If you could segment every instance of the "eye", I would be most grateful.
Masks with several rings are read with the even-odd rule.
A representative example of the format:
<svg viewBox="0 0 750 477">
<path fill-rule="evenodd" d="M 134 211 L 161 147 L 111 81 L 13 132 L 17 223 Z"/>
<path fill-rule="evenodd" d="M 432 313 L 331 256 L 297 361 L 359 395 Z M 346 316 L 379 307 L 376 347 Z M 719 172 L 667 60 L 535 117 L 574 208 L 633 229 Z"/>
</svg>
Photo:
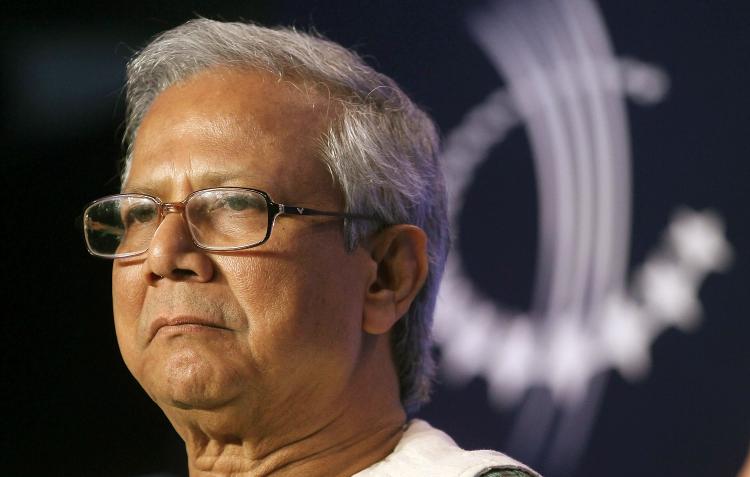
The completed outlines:
<svg viewBox="0 0 750 477">
<path fill-rule="evenodd" d="M 222 205 L 227 207 L 234 211 L 242 211 L 251 210 L 255 211 L 265 209 L 266 205 L 264 200 L 256 194 L 239 193 L 237 194 L 227 194 L 222 197 Z"/>
<path fill-rule="evenodd" d="M 239 194 L 235 195 L 229 195 L 224 198 L 224 201 L 227 206 L 233 210 L 238 211 L 244 210 L 250 208 L 257 208 L 256 200 L 252 197 L 247 195 L 242 195 Z"/>
<path fill-rule="evenodd" d="M 126 217 L 126 224 L 131 225 L 135 223 L 146 223 L 154 219 L 156 215 L 156 208 L 151 205 L 138 205 L 132 207 L 127 210 Z"/>
<path fill-rule="evenodd" d="M 265 199 L 262 195 L 249 191 L 230 191 L 217 189 L 219 190 L 206 190 L 193 197 L 188 204 L 187 215 L 189 219 L 195 223 L 205 220 L 214 220 L 218 217 L 230 216 L 235 218 L 246 217 L 250 214 L 254 216 L 265 213 L 267 208 Z"/>
</svg>

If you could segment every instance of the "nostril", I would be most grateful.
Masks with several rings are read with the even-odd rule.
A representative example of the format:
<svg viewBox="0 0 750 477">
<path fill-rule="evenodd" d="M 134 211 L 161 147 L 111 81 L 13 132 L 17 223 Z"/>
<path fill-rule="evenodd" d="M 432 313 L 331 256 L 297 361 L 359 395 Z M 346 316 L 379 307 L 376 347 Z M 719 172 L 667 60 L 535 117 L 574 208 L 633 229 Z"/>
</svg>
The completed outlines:
<svg viewBox="0 0 750 477">
<path fill-rule="evenodd" d="M 162 275 L 152 272 L 149 273 L 149 281 L 154 283 L 168 276 L 174 279 L 182 279 L 197 276 L 197 273 L 193 271 L 188 269 L 176 268 L 168 275 Z"/>
<path fill-rule="evenodd" d="M 188 269 L 175 268 L 172 272 L 175 277 L 190 277 L 195 276 L 198 274 L 192 270 Z"/>
</svg>

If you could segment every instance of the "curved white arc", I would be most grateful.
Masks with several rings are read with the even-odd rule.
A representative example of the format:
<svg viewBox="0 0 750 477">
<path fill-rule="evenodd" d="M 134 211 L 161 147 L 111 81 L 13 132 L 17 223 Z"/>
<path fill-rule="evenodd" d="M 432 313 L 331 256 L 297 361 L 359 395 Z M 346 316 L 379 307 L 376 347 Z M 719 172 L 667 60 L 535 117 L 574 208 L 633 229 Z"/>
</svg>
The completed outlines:
<svg viewBox="0 0 750 477">
<path fill-rule="evenodd" d="M 533 35 L 538 31 L 522 17 L 508 16 L 508 23 L 498 25 L 505 33 L 498 40 L 498 53 L 501 68 L 509 79 L 527 120 L 532 147 L 535 153 L 535 165 L 540 182 L 540 252 L 538 256 L 536 310 L 548 320 L 560 320 L 573 315 L 564 312 L 580 309 L 580 298 L 577 304 L 569 302 L 575 292 L 585 281 L 585 252 L 576 246 L 581 240 L 577 217 L 583 206 L 580 201 L 580 190 L 591 184 L 574 184 L 576 173 L 588 167 L 574 164 L 576 150 L 582 146 L 582 119 L 575 99 L 567 99 L 554 85 L 553 68 L 543 59 L 546 52 L 534 47 Z M 533 426 L 526 422 L 518 422 L 514 429 L 534 429 L 551 426 L 554 413 L 540 413 L 536 411 L 519 415 L 519 421 L 534 420 Z M 540 450 L 544 440 L 538 435 L 525 438 L 525 447 Z M 575 128 L 571 139 L 566 117 L 579 124 L 577 138 Z M 546 300 L 547 306 L 539 308 L 539 296 Z M 575 96 L 568 80 L 568 98 Z M 545 185 L 550 181 L 561 188 L 556 190 Z M 546 142 L 549 133 L 555 134 L 551 145 Z M 551 242 L 553 248 L 551 257 L 546 256 Z M 549 281 L 549 289 L 543 286 L 544 281 Z M 548 47 L 546 39 L 541 48 Z M 578 253 L 566 254 L 571 249 Z M 591 235 L 587 229 L 584 234 Z M 523 50 L 517 43 L 523 44 Z"/>
<path fill-rule="evenodd" d="M 611 259 L 612 281 L 611 286 L 615 293 L 625 289 L 629 260 L 632 212 L 632 164 L 630 134 L 626 105 L 626 97 L 623 80 L 624 75 L 619 70 L 614 82 L 617 86 L 617 95 L 611 96 L 607 106 L 613 110 L 610 116 L 612 120 L 613 141 L 615 145 L 613 150 L 621 155 L 614 162 L 614 171 L 615 183 L 618 188 L 614 206 L 616 213 L 620 214 L 620 219 L 615 221 L 613 232 L 613 248 L 610 255 Z M 601 39 L 601 48 L 606 49 L 608 57 L 614 61 L 614 50 L 612 46 L 604 23 L 602 19 L 597 23 L 585 22 L 582 29 L 585 35 L 588 30 L 585 26 L 589 26 L 591 33 Z M 597 4 L 593 3 L 587 13 L 580 12 L 584 15 L 601 17 Z M 660 72 L 652 70 L 652 76 L 658 77 Z"/>
<path fill-rule="evenodd" d="M 620 86 L 606 90 L 607 64 L 613 64 L 615 60 L 603 22 L 593 2 L 586 0 L 574 0 L 560 5 L 564 19 L 574 36 L 575 45 L 584 59 L 583 70 L 587 88 L 591 88 L 591 113 L 594 118 L 595 151 L 598 158 L 596 170 L 599 201 L 597 205 L 597 237 L 593 258 L 592 280 L 589 285 L 592 310 L 600 309 L 606 295 L 613 291 L 614 285 L 624 283 L 629 231 L 629 193 L 630 187 L 629 174 L 623 174 L 630 169 L 629 153 L 621 148 L 627 143 L 627 131 L 624 107 L 624 95 Z M 615 253 L 618 257 L 618 264 L 612 263 Z M 615 177 L 616 169 L 625 177 Z"/>
<path fill-rule="evenodd" d="M 597 46 L 587 45 L 587 39 L 583 38 L 578 25 L 571 23 L 570 18 L 571 9 L 569 4 L 558 4 L 560 12 L 572 37 L 574 47 L 580 59 L 582 84 L 589 100 L 587 106 L 593 119 L 591 135 L 597 160 L 591 164 L 596 178 L 595 184 L 597 201 L 595 205 L 596 223 L 589 282 L 581 289 L 587 292 L 587 311 L 590 313 L 596 309 L 595 304 L 600 302 L 608 285 L 608 280 L 602 283 L 603 278 L 599 273 L 601 260 L 609 260 L 607 252 L 611 247 L 611 233 L 613 217 L 611 207 L 612 201 L 611 196 L 614 186 L 610 171 L 611 167 L 612 153 L 609 137 L 609 118 L 603 105 L 605 92 L 601 86 L 597 68 L 605 62 L 606 58 L 596 58 L 591 52 Z"/>
<path fill-rule="evenodd" d="M 532 313 L 552 318 L 558 315 L 550 312 L 564 308 L 566 297 L 562 296 L 560 284 L 570 272 L 570 256 L 565 252 L 571 248 L 574 218 L 569 206 L 573 189 L 569 166 L 569 142 L 561 120 L 561 114 L 554 93 L 535 58 L 529 54 L 528 45 L 522 43 L 513 17 L 502 15 L 499 19 L 492 16 L 484 16 L 473 23 L 473 30 L 500 73 L 509 79 L 509 88 L 527 122 L 531 146 L 534 154 L 539 160 L 535 165 L 539 180 L 540 214 L 536 297 Z M 560 155 L 553 152 L 562 151 Z"/>
<path fill-rule="evenodd" d="M 608 379 L 606 374 L 602 373 L 590 380 L 589 386 L 584 400 L 576 405 L 561 410 L 561 414 L 550 445 L 548 449 L 545 468 L 554 469 L 561 475 L 574 475 L 575 466 L 584 450 L 600 407 Z"/>
<path fill-rule="evenodd" d="M 580 61 L 572 45 L 571 34 L 565 29 L 557 15 L 552 14 L 542 7 L 538 12 L 530 17 L 536 19 L 537 23 L 532 34 L 541 35 L 545 46 L 551 53 L 549 72 L 552 81 L 559 85 L 562 106 L 568 113 L 573 148 L 572 157 L 574 165 L 575 201 L 570 205 L 575 211 L 577 218 L 574 229 L 573 262 L 568 279 L 559 285 L 566 288 L 565 295 L 571 297 L 566 309 L 566 315 L 572 319 L 579 320 L 585 312 L 584 307 L 585 290 L 589 280 L 592 243 L 595 236 L 593 229 L 593 217 L 596 200 L 594 179 L 592 173 L 595 159 L 592 154 L 588 131 L 593 130 L 592 121 L 585 106 L 588 101 L 588 90 L 579 87 Z M 530 3 L 538 6 L 539 1 Z"/>
<path fill-rule="evenodd" d="M 627 243 L 628 228 L 617 230 L 618 222 L 624 218 L 621 208 L 626 205 L 630 184 L 618 182 L 614 169 L 629 169 L 628 156 L 619 149 L 624 143 L 624 111 L 612 107 L 612 103 L 622 104 L 623 94 L 620 88 L 606 89 L 607 64 L 615 62 L 602 21 L 592 2 L 585 0 L 574 0 L 568 3 L 556 4 L 572 37 L 577 56 L 581 58 L 582 74 L 581 79 L 589 100 L 587 105 L 593 119 L 592 136 L 595 153 L 598 160 L 592 163 L 596 178 L 596 227 L 589 282 L 581 290 L 588 290 L 587 313 L 580 317 L 591 323 L 603 320 L 600 314 L 607 296 L 616 284 L 624 282 L 624 267 L 619 270 L 612 266 L 613 253 L 622 252 L 622 245 L 618 246 L 618 241 Z M 590 384 L 587 398 L 578 404 L 578 410 L 566 409 L 558 431 L 550 443 L 550 464 L 557 469 L 571 468 L 588 440 L 594 418 L 599 407 L 601 393 L 607 378 L 601 376 Z"/>
<path fill-rule="evenodd" d="M 544 439 L 539 437 L 549 435 L 553 429 L 553 424 L 557 411 L 553 396 L 547 388 L 531 389 L 518 410 L 505 446 L 509 454 L 523 461 L 530 462 L 536 462 L 541 461 L 541 456 Z"/>
<path fill-rule="evenodd" d="M 520 124 L 520 116 L 511 106 L 510 94 L 504 88 L 498 88 L 489 95 L 486 101 L 473 108 L 445 140 L 445 149 L 443 153 L 448 204 L 448 213 L 452 230 L 459 230 L 459 214 L 463 208 L 467 190 L 470 185 L 469 179 L 477 168 L 484 160 L 487 153 L 494 144 L 502 140 L 510 130 Z M 462 272 L 461 256 L 456 249 L 458 241 L 454 239 L 454 249 L 448 258 L 434 317 L 434 331 L 437 340 L 446 346 L 466 328 L 473 326 L 468 322 L 492 309 L 493 316 L 497 315 L 499 321 L 510 319 L 515 314 L 478 295 L 471 284 Z M 478 350 L 484 357 L 489 354 Z"/>
<path fill-rule="evenodd" d="M 466 178 L 471 177 L 478 166 L 483 162 L 491 148 L 504 139 L 508 131 L 520 124 L 520 118 L 511 105 L 510 94 L 503 88 L 499 88 L 488 95 L 487 99 L 467 113 L 461 124 L 454 129 L 444 142 L 443 164 L 448 200 L 448 216 L 454 231 L 458 228 L 458 216 L 463 209 L 466 192 L 471 184 Z"/>
</svg>

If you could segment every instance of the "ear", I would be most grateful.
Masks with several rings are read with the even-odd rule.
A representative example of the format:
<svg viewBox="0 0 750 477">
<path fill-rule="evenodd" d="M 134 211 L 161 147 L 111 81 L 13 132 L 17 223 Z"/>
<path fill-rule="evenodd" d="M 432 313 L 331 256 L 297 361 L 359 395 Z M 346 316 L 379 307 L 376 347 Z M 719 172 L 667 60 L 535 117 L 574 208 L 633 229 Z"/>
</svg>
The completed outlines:
<svg viewBox="0 0 750 477">
<path fill-rule="evenodd" d="M 363 331 L 372 334 L 385 334 L 406 313 L 414 299 L 424 284 L 428 273 L 427 236 L 421 228 L 411 225 L 400 224 L 388 227 L 372 238 L 368 243 L 372 260 L 375 264 L 365 299 L 363 321 Z"/>
</svg>

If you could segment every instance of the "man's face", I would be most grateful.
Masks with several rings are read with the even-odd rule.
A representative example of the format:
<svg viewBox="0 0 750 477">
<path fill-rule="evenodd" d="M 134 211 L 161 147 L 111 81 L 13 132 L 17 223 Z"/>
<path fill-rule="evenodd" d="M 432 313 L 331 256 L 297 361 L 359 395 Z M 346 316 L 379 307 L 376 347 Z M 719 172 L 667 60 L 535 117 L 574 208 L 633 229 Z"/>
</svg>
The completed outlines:
<svg viewBox="0 0 750 477">
<path fill-rule="evenodd" d="M 128 368 L 152 398 L 164 408 L 212 409 L 235 404 L 263 416 L 271 406 L 288 409 L 297 405 L 319 410 L 345 393 L 362 344 L 362 304 L 372 266 L 363 249 L 349 255 L 344 248 L 339 219 L 279 216 L 269 242 L 257 248 L 231 253 L 206 253 L 192 246 L 182 215 L 169 213 L 159 227 L 147 253 L 128 259 L 116 259 L 113 268 L 113 305 L 118 342 Z M 148 193 L 167 201 L 181 201 L 193 190 L 219 186 L 243 186 L 265 190 L 277 202 L 334 211 L 342 211 L 342 200 L 324 166 L 316 157 L 316 145 L 332 114 L 326 97 L 263 73 L 241 72 L 223 69 L 205 72 L 180 85 L 173 86 L 158 96 L 142 123 L 135 142 L 132 167 L 123 191 Z"/>
</svg>

